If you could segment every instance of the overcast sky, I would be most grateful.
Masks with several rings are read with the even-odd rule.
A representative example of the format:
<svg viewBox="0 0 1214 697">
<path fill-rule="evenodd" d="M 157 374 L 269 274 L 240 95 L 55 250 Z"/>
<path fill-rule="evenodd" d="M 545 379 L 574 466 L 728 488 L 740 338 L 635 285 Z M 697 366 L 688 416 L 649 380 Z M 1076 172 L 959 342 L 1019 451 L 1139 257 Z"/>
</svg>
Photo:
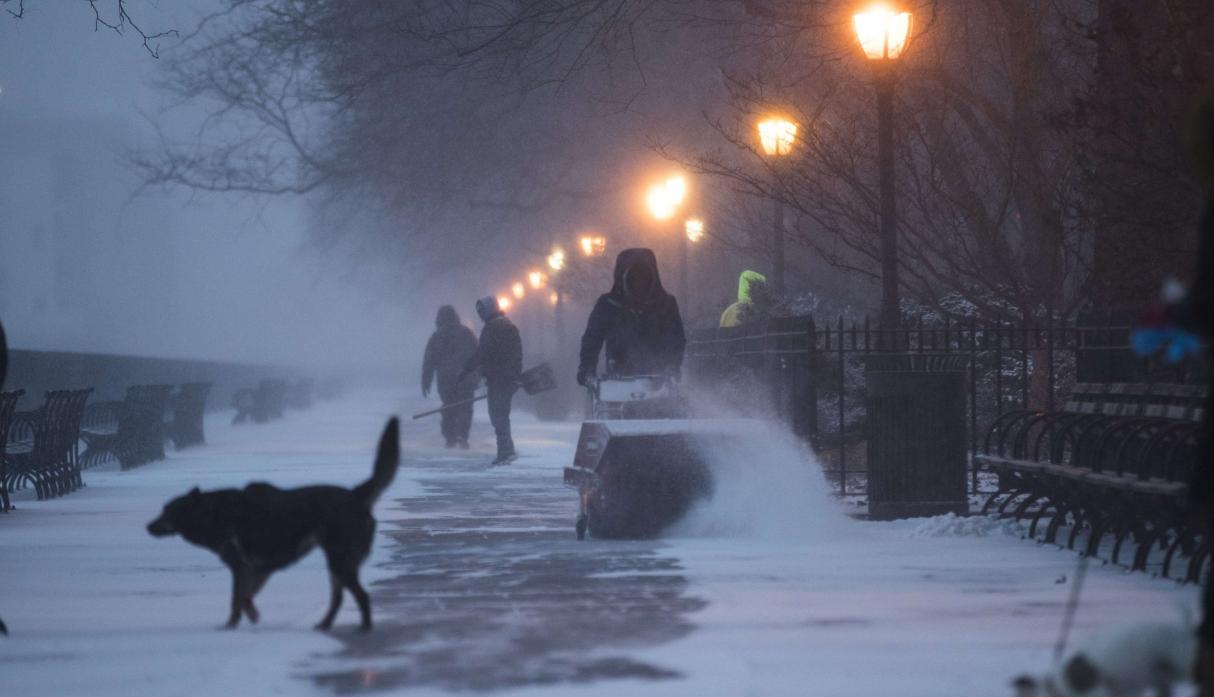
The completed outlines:
<svg viewBox="0 0 1214 697">
<path fill-rule="evenodd" d="M 150 135 L 148 116 L 155 118 L 161 99 L 150 82 L 158 66 L 135 35 L 118 36 L 108 29 L 94 30 L 92 14 L 85 2 L 28 1 L 24 20 L 0 15 L 0 307 L 14 346 L 225 359 L 323 362 L 334 360 L 397 362 L 398 347 L 422 340 L 405 336 L 401 302 L 356 281 L 358 270 L 320 259 L 307 245 L 302 200 L 253 201 L 243 198 L 153 194 L 129 200 L 137 181 L 121 161 L 124 148 Z M 190 18 L 216 2 L 166 3 L 132 2 L 131 11 L 147 32 L 190 25 Z"/>
</svg>

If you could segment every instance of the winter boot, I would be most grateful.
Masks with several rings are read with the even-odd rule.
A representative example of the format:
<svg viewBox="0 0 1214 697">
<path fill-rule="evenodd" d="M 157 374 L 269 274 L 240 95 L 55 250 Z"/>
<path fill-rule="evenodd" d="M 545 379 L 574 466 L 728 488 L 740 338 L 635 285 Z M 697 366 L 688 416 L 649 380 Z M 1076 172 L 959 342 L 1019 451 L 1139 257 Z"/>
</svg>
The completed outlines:
<svg viewBox="0 0 1214 697">
<path fill-rule="evenodd" d="M 505 434 L 497 433 L 497 456 L 492 465 L 498 465 L 507 464 L 517 458 L 517 454 L 515 450 L 512 438 L 508 433 Z"/>
<path fill-rule="evenodd" d="M 509 464 L 515 461 L 518 457 L 517 453 L 513 452 L 507 453 L 499 453 L 495 459 L 491 464 L 493 466 L 500 466 Z"/>
</svg>

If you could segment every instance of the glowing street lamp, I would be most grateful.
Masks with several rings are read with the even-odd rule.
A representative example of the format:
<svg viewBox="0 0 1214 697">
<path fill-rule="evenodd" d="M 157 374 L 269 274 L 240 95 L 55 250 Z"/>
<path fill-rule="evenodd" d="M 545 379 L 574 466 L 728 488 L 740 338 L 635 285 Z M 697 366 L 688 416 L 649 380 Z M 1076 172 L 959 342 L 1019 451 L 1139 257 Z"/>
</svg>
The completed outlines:
<svg viewBox="0 0 1214 697">
<path fill-rule="evenodd" d="M 511 291 L 515 299 L 520 300 L 524 298 L 526 290 L 525 289 L 525 285 L 521 282 L 516 282 L 511 286 Z"/>
<path fill-rule="evenodd" d="M 559 272 L 564 269 L 566 260 L 565 252 L 560 248 L 558 247 L 553 249 L 547 258 L 547 263 L 550 269 L 554 272 Z"/>
<path fill-rule="evenodd" d="M 554 307 L 558 305 L 560 301 L 560 294 L 556 291 L 554 291 L 550 294 L 549 299 L 550 305 L 554 306 Z"/>
<path fill-rule="evenodd" d="M 685 221 L 685 231 L 687 240 L 693 243 L 697 243 L 703 239 L 705 232 L 705 228 L 703 220 L 698 218 L 691 218 Z"/>
<path fill-rule="evenodd" d="M 881 322 L 884 327 L 892 329 L 899 325 L 901 318 L 899 306 L 897 235 L 893 130 L 893 106 L 897 64 L 909 45 L 911 35 L 912 13 L 898 11 L 886 5 L 877 4 L 853 16 L 857 39 L 863 51 L 875 68 L 877 93 L 878 153 L 880 188 L 880 227 L 882 278 Z"/>
<path fill-rule="evenodd" d="M 775 162 L 791 154 L 796 141 L 798 126 L 795 122 L 779 116 L 773 116 L 760 121 L 757 126 L 760 145 L 764 153 L 773 160 L 773 169 L 776 165 Z M 774 211 L 772 233 L 772 277 L 773 289 L 776 295 L 781 296 L 785 293 L 784 269 L 785 265 L 785 246 L 784 215 L 782 191 L 778 191 L 774 197 Z M 782 185 L 779 175 L 775 177 L 777 186 Z"/>
<path fill-rule="evenodd" d="M 799 125 L 794 122 L 780 117 L 770 117 L 759 122 L 757 126 L 759 135 L 760 144 L 765 154 L 771 157 L 790 155 L 796 140 Z"/>
<path fill-rule="evenodd" d="M 854 28 L 861 47 L 867 57 L 874 60 L 895 60 L 901 57 L 907 47 L 911 36 L 912 16 L 910 12 L 899 12 L 886 5 L 876 4 L 861 12 L 854 15 Z"/>
<path fill-rule="evenodd" d="M 602 255 L 606 249 L 606 241 L 605 237 L 597 235 L 588 235 L 580 237 L 579 244 L 582 255 L 588 257 L 596 257 Z"/>
<path fill-rule="evenodd" d="M 547 284 L 547 275 L 537 270 L 529 271 L 528 278 L 529 285 L 532 289 L 537 290 L 543 287 Z"/>
<path fill-rule="evenodd" d="M 680 174 L 676 174 L 650 186 L 646 194 L 646 203 L 649 213 L 660 222 L 673 219 L 686 198 L 688 187 L 686 178 Z M 680 252 L 680 266 L 679 294 L 683 302 L 687 302 L 688 290 L 688 264 L 687 235 L 678 233 Z"/>
<path fill-rule="evenodd" d="M 686 179 L 681 175 L 672 175 L 663 181 L 651 186 L 646 193 L 646 204 L 651 216 L 660 221 L 667 220 L 673 217 L 686 197 L 687 189 Z"/>
<path fill-rule="evenodd" d="M 510 309 L 512 303 L 510 298 L 504 295 L 498 295 L 497 300 L 499 309 L 504 312 Z"/>
</svg>

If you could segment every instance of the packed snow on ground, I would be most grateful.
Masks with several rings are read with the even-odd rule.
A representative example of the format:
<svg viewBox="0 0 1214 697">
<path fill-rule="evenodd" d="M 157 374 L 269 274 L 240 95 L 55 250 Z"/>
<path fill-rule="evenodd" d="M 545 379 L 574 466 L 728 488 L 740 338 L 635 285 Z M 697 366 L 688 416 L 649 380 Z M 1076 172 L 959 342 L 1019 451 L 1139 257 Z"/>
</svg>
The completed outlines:
<svg viewBox="0 0 1214 697">
<path fill-rule="evenodd" d="M 641 677 L 502 686 L 496 693 L 554 695 L 703 695 L 946 696 L 1008 695 L 1011 677 L 1047 667 L 1076 561 L 1074 553 L 1034 544 L 1000 521 L 947 517 L 885 524 L 849 519 L 827 492 L 811 453 L 765 430 L 710 458 L 718 483 L 716 499 L 697 509 L 658 546 L 687 580 L 686 594 L 700 603 L 688 617 L 693 628 L 678 638 L 604 646 L 603 654 L 631 656 L 657 669 L 652 680 Z M 258 599 L 263 624 L 224 632 L 230 578 L 213 554 L 175 539 L 152 539 L 143 528 L 166 500 L 196 484 L 208 489 L 264 479 L 285 487 L 314 482 L 354 484 L 368 476 L 375 441 L 387 415 L 416 406 L 385 392 L 354 396 L 262 426 L 228 426 L 222 413 L 208 419 L 208 445 L 126 473 L 107 468 L 86 471 L 87 488 L 49 503 L 18 498 L 19 511 L 0 518 L 0 611 L 13 635 L 0 642 L 0 689 L 11 695 L 325 695 L 314 674 L 349 669 L 366 673 L 365 688 L 378 689 L 377 675 L 426 647 L 425 641 L 366 658 L 339 651 L 358 619 L 348 599 L 331 637 L 310 630 L 326 608 L 327 582 L 319 552 L 274 576 Z M 1172 618 L 1196 607 L 1197 589 L 1112 568 L 1093 566 L 1088 574 L 1075 631 L 1078 637 L 1134 620 Z M 397 520 L 424 524 L 440 548 L 461 504 L 451 499 L 445 517 L 425 520 L 422 505 L 438 480 L 478 485 L 476 469 L 448 470 L 433 422 L 405 423 L 405 467 L 376 510 L 385 534 Z M 496 481 L 504 496 L 542 490 L 547 502 L 568 502 L 567 533 L 571 537 L 577 497 L 560 486 L 561 469 L 572 457 L 577 424 L 541 424 L 521 415 L 516 419 L 522 460 Z M 363 576 L 383 581 L 410 570 L 391 560 L 387 536 L 381 535 Z M 608 558 L 630 548 L 625 544 L 588 539 L 578 551 Z M 381 692 L 415 694 L 443 691 L 442 684 L 413 689 L 405 679 Z M 478 414 L 475 446 L 490 455 L 488 427 Z M 505 589 L 528 578 L 473 579 Z M 407 629 L 410 617 L 376 618 Z M 521 555 L 542 558 L 548 550 L 538 548 Z M 515 527 L 524 534 L 532 524 L 521 518 Z"/>
</svg>

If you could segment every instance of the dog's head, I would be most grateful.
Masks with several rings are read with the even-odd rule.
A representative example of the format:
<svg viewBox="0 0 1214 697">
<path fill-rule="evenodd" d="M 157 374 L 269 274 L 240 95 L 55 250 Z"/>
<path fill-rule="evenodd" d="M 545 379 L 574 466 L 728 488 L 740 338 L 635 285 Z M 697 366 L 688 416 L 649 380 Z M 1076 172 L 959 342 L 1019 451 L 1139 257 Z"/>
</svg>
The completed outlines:
<svg viewBox="0 0 1214 697">
<path fill-rule="evenodd" d="M 173 499 L 165 505 L 159 517 L 149 523 L 146 530 L 154 537 L 164 537 L 178 534 L 190 527 L 203 496 L 199 488 L 195 487 L 188 493 Z"/>
</svg>

